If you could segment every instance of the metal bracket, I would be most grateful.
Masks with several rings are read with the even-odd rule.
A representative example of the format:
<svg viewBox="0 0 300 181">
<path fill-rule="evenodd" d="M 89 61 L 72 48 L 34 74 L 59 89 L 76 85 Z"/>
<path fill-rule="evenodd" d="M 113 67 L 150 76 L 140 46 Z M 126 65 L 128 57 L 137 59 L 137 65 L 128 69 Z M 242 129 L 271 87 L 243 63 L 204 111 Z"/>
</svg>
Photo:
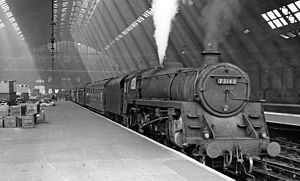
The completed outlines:
<svg viewBox="0 0 300 181">
<path fill-rule="evenodd" d="M 254 138 L 258 138 L 258 134 L 255 129 L 252 125 L 252 124 L 249 120 L 245 114 L 243 114 L 244 121 L 246 124 L 246 131 L 249 136 Z"/>
<path fill-rule="evenodd" d="M 208 121 L 208 120 L 205 115 L 204 113 L 203 115 L 203 120 L 209 130 L 209 131 L 212 135 L 210 136 L 214 139 L 215 138 L 215 134 L 211 126 Z"/>
</svg>

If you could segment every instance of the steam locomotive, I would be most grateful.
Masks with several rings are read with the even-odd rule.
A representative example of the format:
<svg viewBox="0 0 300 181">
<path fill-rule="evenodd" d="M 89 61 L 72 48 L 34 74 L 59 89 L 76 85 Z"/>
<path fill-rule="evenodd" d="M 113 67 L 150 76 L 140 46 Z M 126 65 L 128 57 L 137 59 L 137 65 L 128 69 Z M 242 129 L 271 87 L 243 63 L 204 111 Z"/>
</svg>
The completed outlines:
<svg viewBox="0 0 300 181">
<path fill-rule="evenodd" d="M 101 80 L 71 91 L 71 100 L 99 112 L 108 117 L 124 125 L 172 147 L 180 149 L 188 155 L 197 159 L 215 168 L 228 169 L 235 169 L 235 173 L 250 175 L 253 165 L 253 156 L 264 157 L 268 155 L 275 157 L 280 153 L 280 147 L 278 143 L 270 141 L 267 127 L 262 107 L 259 103 L 249 102 L 250 84 L 248 75 L 238 67 L 229 63 L 218 63 L 218 57 L 220 53 L 212 49 L 208 49 L 203 52 L 203 66 L 186 68 L 177 63 L 168 63 L 161 67 L 133 72 L 125 75 Z"/>
</svg>

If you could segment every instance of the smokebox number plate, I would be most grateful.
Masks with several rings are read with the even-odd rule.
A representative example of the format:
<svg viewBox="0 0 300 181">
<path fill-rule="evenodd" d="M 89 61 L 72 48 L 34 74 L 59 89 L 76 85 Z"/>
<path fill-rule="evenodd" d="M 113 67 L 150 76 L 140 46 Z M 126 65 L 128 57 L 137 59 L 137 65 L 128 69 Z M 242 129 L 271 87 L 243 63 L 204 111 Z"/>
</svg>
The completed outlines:
<svg viewBox="0 0 300 181">
<path fill-rule="evenodd" d="M 217 80 L 217 84 L 222 85 L 236 85 L 237 83 L 237 79 L 227 78 L 218 78 Z"/>
</svg>

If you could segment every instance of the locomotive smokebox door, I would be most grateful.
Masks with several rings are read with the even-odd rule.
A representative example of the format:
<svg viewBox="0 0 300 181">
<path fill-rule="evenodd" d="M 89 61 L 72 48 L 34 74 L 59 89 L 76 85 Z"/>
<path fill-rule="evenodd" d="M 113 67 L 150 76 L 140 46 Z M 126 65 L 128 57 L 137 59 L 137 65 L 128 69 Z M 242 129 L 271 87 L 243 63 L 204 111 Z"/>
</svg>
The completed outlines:
<svg viewBox="0 0 300 181">
<path fill-rule="evenodd" d="M 197 85 L 197 89 L 200 100 L 204 107 L 210 112 L 215 115 L 220 116 L 231 116 L 236 114 L 240 112 L 244 107 L 249 98 L 250 91 L 249 80 L 247 74 L 237 67 L 231 64 L 225 63 L 221 63 L 219 64 L 211 65 L 204 71 L 199 75 L 200 79 Z"/>
</svg>

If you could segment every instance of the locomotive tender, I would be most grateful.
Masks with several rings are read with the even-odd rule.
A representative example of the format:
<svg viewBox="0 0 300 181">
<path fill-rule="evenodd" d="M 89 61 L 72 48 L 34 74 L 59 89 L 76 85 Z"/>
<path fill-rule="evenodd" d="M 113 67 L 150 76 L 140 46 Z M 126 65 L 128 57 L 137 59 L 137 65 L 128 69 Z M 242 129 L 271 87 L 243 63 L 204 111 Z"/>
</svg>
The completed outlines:
<svg viewBox="0 0 300 181">
<path fill-rule="evenodd" d="M 275 142 L 270 142 L 268 131 L 262 107 L 259 103 L 249 102 L 250 90 L 250 84 L 248 75 L 238 67 L 229 63 L 218 63 L 218 52 L 210 49 L 203 52 L 203 65 L 199 67 L 184 68 L 177 63 L 169 63 L 163 67 L 144 70 L 135 72 L 122 76 L 107 79 L 88 84 L 83 88 L 77 89 L 73 94 L 78 103 L 96 110 L 122 124 L 168 145 L 182 149 L 186 154 L 205 162 L 215 168 L 236 168 L 238 172 L 244 172 L 248 174 L 252 170 L 252 156 L 278 156 L 281 147 Z"/>
</svg>

